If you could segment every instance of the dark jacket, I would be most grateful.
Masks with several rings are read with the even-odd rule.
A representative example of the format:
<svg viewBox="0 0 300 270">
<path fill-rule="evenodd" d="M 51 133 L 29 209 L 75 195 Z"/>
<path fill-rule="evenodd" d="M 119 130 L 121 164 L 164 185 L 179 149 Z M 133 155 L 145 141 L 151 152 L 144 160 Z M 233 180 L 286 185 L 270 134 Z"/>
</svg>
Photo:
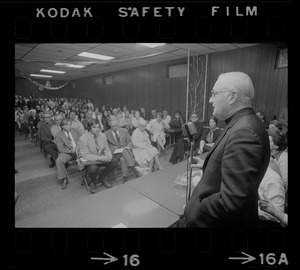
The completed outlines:
<svg viewBox="0 0 300 270">
<path fill-rule="evenodd" d="M 263 124 L 257 117 L 252 108 L 247 108 L 239 111 L 225 121 L 227 125 L 220 135 L 204 161 L 203 170 L 203 176 L 195 188 L 191 198 L 186 207 L 184 212 L 186 225 L 190 227 L 256 227 L 258 224 L 258 188 L 268 166 L 270 157 L 270 149 L 268 135 Z"/>
<path fill-rule="evenodd" d="M 170 128 L 181 128 L 183 124 L 184 125 L 185 124 L 185 120 L 181 115 L 177 120 L 174 116 L 173 120 L 172 118 L 169 124 Z"/>
<path fill-rule="evenodd" d="M 210 133 L 210 128 L 205 128 L 203 131 L 202 135 L 200 139 L 200 140 L 204 140 L 206 144 L 207 143 L 208 143 L 206 139 L 208 135 L 209 131 Z M 216 129 L 213 133 L 213 142 L 215 142 L 221 133 L 223 131 L 220 129 Z"/>
</svg>

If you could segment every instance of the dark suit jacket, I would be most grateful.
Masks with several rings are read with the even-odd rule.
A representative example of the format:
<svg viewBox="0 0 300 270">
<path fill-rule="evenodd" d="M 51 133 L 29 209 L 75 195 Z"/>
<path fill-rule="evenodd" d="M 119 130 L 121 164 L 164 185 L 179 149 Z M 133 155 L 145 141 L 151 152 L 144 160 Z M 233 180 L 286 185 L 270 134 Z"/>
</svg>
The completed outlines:
<svg viewBox="0 0 300 270">
<path fill-rule="evenodd" d="M 112 153 L 113 155 L 114 153 L 114 151 L 119 148 L 129 147 L 131 150 L 132 146 L 132 143 L 130 135 L 127 129 L 123 128 L 119 128 L 120 146 L 119 144 L 112 133 L 113 132 L 110 128 L 109 130 L 105 132 L 109 147 Z"/>
<path fill-rule="evenodd" d="M 270 157 L 270 149 L 268 135 L 263 124 L 251 108 L 247 108 L 241 110 L 225 121 L 227 125 L 208 154 L 204 162 L 202 178 L 194 189 L 192 196 L 186 207 L 184 212 L 186 225 L 192 227 L 226 227 L 230 226 L 243 227 L 255 227 L 258 223 L 258 188 L 268 166 Z"/>
</svg>

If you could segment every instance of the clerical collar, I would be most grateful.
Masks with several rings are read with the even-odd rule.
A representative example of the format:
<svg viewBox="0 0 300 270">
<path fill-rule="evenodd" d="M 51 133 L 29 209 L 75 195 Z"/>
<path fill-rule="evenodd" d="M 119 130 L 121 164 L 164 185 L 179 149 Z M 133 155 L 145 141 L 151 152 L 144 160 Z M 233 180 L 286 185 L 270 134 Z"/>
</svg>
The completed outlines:
<svg viewBox="0 0 300 270">
<path fill-rule="evenodd" d="M 224 121 L 226 124 L 227 126 L 231 121 L 231 120 L 235 118 L 244 112 L 250 110 L 254 110 L 250 107 L 248 107 L 241 109 L 234 113 L 226 119 Z"/>
</svg>

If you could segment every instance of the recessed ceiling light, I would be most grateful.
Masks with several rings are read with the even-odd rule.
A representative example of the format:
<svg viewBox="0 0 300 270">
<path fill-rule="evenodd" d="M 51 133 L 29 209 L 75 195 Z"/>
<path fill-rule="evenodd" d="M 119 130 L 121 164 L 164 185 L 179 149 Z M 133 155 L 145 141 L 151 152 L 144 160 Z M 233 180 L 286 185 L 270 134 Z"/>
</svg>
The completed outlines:
<svg viewBox="0 0 300 270">
<path fill-rule="evenodd" d="M 137 43 L 137 44 L 151 48 L 159 47 L 162 46 L 166 45 L 166 43 Z"/>
<path fill-rule="evenodd" d="M 97 54 L 85 52 L 82 53 L 78 54 L 78 56 L 86 57 L 91 58 L 103 60 L 110 60 L 116 58 L 114 57 L 103 55 Z"/>
<path fill-rule="evenodd" d="M 63 74 L 67 72 L 63 71 L 53 70 L 44 69 L 39 70 L 42 72 L 54 73 Z"/>
<path fill-rule="evenodd" d="M 82 65 L 78 65 L 67 63 L 56 63 L 55 65 L 68 67 L 73 68 L 81 68 L 86 67 Z"/>
<path fill-rule="evenodd" d="M 48 75 L 34 74 L 30 74 L 30 76 L 35 77 L 46 77 L 49 78 L 54 76 Z"/>
</svg>

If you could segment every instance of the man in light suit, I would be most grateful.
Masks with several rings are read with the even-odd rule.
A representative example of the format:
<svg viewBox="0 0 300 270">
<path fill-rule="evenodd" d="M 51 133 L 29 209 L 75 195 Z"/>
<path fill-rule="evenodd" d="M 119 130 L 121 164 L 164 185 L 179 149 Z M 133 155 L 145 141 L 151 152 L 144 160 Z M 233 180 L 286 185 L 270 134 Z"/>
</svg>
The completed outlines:
<svg viewBox="0 0 300 270">
<path fill-rule="evenodd" d="M 108 145 L 107 139 L 105 134 L 101 132 L 100 124 L 98 119 L 91 119 L 88 124 L 88 132 L 84 133 L 79 139 L 78 145 L 80 153 L 83 159 L 89 161 L 97 161 L 97 164 L 94 164 L 86 166 L 86 169 L 89 176 L 88 180 L 92 182 L 89 183 L 89 189 L 92 194 L 96 192 L 96 185 L 99 180 L 102 180 L 103 185 L 107 188 L 112 188 L 111 184 L 107 182 L 112 178 L 114 172 L 118 165 L 118 160 L 114 157 L 113 157 Z M 102 167 L 106 167 L 100 173 L 99 169 Z"/>
<path fill-rule="evenodd" d="M 80 137 L 80 133 L 75 129 L 71 128 L 71 120 L 68 118 L 63 118 L 60 123 L 61 129 L 56 135 L 55 141 L 59 154 L 56 160 L 57 176 L 58 180 L 62 180 L 62 184 L 61 189 L 65 189 L 69 183 L 67 169 L 67 165 L 66 167 L 67 162 L 73 159 L 77 159 L 76 149 L 78 141 Z"/>
<path fill-rule="evenodd" d="M 120 161 L 123 179 L 124 183 L 127 181 L 128 177 L 128 168 L 130 168 L 137 178 L 140 176 L 138 172 L 135 168 L 134 165 L 135 165 L 135 161 L 134 157 L 132 153 L 132 143 L 130 135 L 127 129 L 119 127 L 118 122 L 117 120 L 111 120 L 109 124 L 110 124 L 111 129 L 105 132 L 107 139 L 109 147 L 113 155 Z M 124 150 L 120 153 L 116 153 L 114 152 L 118 149 L 122 149 Z"/>
<path fill-rule="evenodd" d="M 203 174 L 201 179 L 195 188 L 191 197 L 184 210 L 184 219 L 180 220 L 179 224 L 190 227 L 258 227 L 258 188 L 263 177 L 267 169 L 270 157 L 270 149 L 268 135 L 262 122 L 256 115 L 252 107 L 252 102 L 254 95 L 254 88 L 251 79 L 247 74 L 240 72 L 228 72 L 220 75 L 213 88 L 211 97 L 209 101 L 213 107 L 213 115 L 217 118 L 226 122 L 226 126 L 207 155 L 204 162 L 194 165 L 200 167 L 203 165 Z"/>
</svg>

